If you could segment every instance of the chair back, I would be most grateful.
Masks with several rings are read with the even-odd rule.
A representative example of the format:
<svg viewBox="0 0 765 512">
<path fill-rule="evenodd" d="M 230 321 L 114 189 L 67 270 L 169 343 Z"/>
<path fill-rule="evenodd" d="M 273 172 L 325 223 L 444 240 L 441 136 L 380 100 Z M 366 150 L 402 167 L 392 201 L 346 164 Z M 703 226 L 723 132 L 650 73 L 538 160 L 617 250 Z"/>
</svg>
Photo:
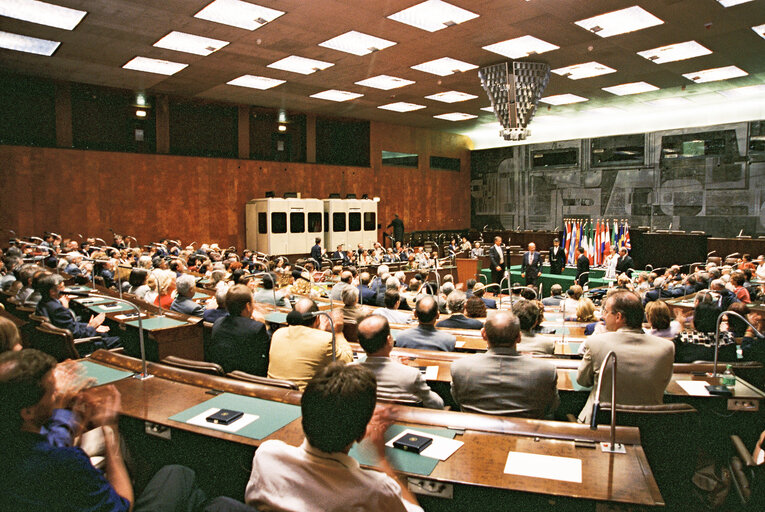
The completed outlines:
<svg viewBox="0 0 765 512">
<path fill-rule="evenodd" d="M 212 339 L 212 329 L 214 324 L 210 322 L 203 322 L 203 351 L 205 360 L 209 360 L 209 349 Z"/>
<path fill-rule="evenodd" d="M 253 375 L 244 371 L 236 370 L 227 374 L 228 377 L 244 381 L 275 387 L 283 388 L 293 390 L 298 390 L 299 388 L 297 384 L 288 380 L 277 379 Z"/>
<path fill-rule="evenodd" d="M 175 356 L 167 356 L 161 360 L 161 363 L 167 365 L 216 376 L 221 376 L 225 375 L 225 372 L 219 364 L 210 362 L 187 359 Z"/>
<path fill-rule="evenodd" d="M 60 362 L 69 359 L 79 359 L 80 355 L 75 345 L 72 333 L 69 330 L 57 327 L 45 321 L 36 326 L 30 337 L 29 344 L 29 348 L 37 349 L 50 355 Z"/>
<path fill-rule="evenodd" d="M 35 308 L 21 305 L 16 307 L 14 313 L 15 316 L 25 321 L 30 320 L 30 315 L 34 315 L 35 311 Z"/>
<path fill-rule="evenodd" d="M 748 449 L 739 436 L 735 435 L 730 436 L 734 451 L 734 454 L 729 462 L 729 468 L 732 478 L 733 486 L 741 503 L 743 510 L 759 510 L 765 499 L 765 464 L 757 464 Z"/>
<path fill-rule="evenodd" d="M 40 315 L 38 315 L 34 313 L 30 313 L 28 316 L 28 320 L 36 324 L 49 323 L 49 321 L 48 317 Z"/>
</svg>

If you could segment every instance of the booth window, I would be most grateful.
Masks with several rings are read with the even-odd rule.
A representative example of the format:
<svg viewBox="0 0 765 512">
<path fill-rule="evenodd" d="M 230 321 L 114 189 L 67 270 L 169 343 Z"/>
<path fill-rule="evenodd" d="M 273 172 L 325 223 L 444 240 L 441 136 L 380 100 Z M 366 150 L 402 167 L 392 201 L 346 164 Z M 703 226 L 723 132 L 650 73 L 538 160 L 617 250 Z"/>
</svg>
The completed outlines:
<svg viewBox="0 0 765 512">
<path fill-rule="evenodd" d="M 333 215 L 333 232 L 342 232 L 346 231 L 346 218 L 344 212 L 334 212 Z"/>
<path fill-rule="evenodd" d="M 405 153 L 382 150 L 382 165 L 387 166 L 411 167 L 416 168 L 418 167 L 418 154 Z"/>
<path fill-rule="evenodd" d="M 278 234 L 287 232 L 287 219 L 286 212 L 273 212 L 271 215 L 271 233 Z"/>
<path fill-rule="evenodd" d="M 364 231 L 372 231 L 376 230 L 376 216 L 375 212 L 364 212 Z"/>
<path fill-rule="evenodd" d="M 361 212 L 349 212 L 349 231 L 354 232 L 361 231 Z"/>
<path fill-rule="evenodd" d="M 290 212 L 290 233 L 305 233 L 305 216 L 304 212 Z"/>
<path fill-rule="evenodd" d="M 268 232 L 267 219 L 267 213 L 265 212 L 259 212 L 258 215 L 258 232 L 261 234 L 267 234 Z"/>
<path fill-rule="evenodd" d="M 329 214 L 328 212 L 324 212 L 324 230 L 325 232 L 329 232 L 330 226 L 329 218 Z"/>
<path fill-rule="evenodd" d="M 312 233 L 321 232 L 322 230 L 322 221 L 321 217 L 322 217 L 321 213 L 317 212 L 308 212 L 308 231 Z"/>
<path fill-rule="evenodd" d="M 430 168 L 432 169 L 453 171 L 460 172 L 461 168 L 461 162 L 459 158 L 454 158 L 438 156 L 430 156 Z"/>
</svg>

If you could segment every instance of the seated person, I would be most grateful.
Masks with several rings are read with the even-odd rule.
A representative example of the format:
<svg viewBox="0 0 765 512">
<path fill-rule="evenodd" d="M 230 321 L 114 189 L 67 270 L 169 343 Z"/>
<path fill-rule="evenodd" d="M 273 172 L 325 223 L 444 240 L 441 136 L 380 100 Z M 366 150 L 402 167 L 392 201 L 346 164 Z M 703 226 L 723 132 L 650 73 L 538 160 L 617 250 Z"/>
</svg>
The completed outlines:
<svg viewBox="0 0 765 512">
<path fill-rule="evenodd" d="M 401 297 L 398 291 L 394 289 L 389 289 L 385 291 L 384 299 L 385 307 L 383 308 L 378 308 L 373 311 L 373 314 L 385 317 L 389 323 L 398 324 L 405 324 L 410 322 L 414 319 L 407 313 L 398 310 L 401 301 Z"/>
<path fill-rule="evenodd" d="M 205 351 L 210 361 L 221 365 L 227 373 L 236 370 L 240 370 L 257 376 L 266 376 L 269 365 L 269 352 L 270 348 L 269 337 L 264 324 L 253 319 L 254 303 L 250 289 L 244 285 L 234 285 L 226 292 L 225 303 L 229 315 L 219 318 L 213 326 L 210 344 Z"/>
<path fill-rule="evenodd" d="M 512 310 L 519 323 L 521 334 L 520 341 L 513 347 L 519 352 L 543 354 L 554 354 L 554 337 L 538 335 L 534 329 L 539 325 L 540 311 L 535 301 L 523 300 L 513 304 Z"/>
<path fill-rule="evenodd" d="M 485 304 L 488 309 L 497 309 L 497 305 L 496 300 L 487 298 L 484 297 L 485 290 L 485 286 L 481 283 L 476 283 L 473 288 L 473 295 L 480 298 Z"/>
<path fill-rule="evenodd" d="M 595 322 L 598 320 L 595 314 L 596 309 L 594 303 L 590 299 L 586 297 L 582 297 L 578 302 L 576 312 L 576 321 L 584 323 Z"/>
<path fill-rule="evenodd" d="M 758 361 L 765 364 L 765 322 L 761 313 L 755 312 L 751 312 L 748 316 L 749 321 L 753 324 L 760 334 L 759 336 L 750 329 L 748 329 L 741 343 L 743 359 L 749 361 Z"/>
<path fill-rule="evenodd" d="M 364 313 L 364 309 L 358 304 L 359 294 L 358 288 L 350 286 L 343 289 L 342 294 L 342 299 L 344 306 L 342 309 L 343 315 L 344 323 L 349 324 L 357 324 L 359 319 Z"/>
<path fill-rule="evenodd" d="M 330 292 L 330 299 L 333 301 L 338 301 L 342 300 L 342 293 L 345 288 L 352 286 L 353 279 L 353 275 L 350 271 L 346 270 L 339 273 L 339 281 L 332 288 Z"/>
<path fill-rule="evenodd" d="M 520 354 L 515 348 L 521 337 L 519 320 L 509 311 L 501 311 L 488 318 L 481 332 L 483 339 L 487 341 L 488 349 L 486 353 L 470 355 L 453 362 L 451 367 L 452 383 L 451 392 L 454 399 L 463 411 L 535 418 L 542 418 L 552 414 L 559 402 L 557 387 L 557 372 L 554 365 L 544 360 Z"/>
<path fill-rule="evenodd" d="M 253 459 L 251 476 L 245 491 L 245 503 L 265 510 L 278 510 L 284 512 L 423 512 L 405 484 L 398 483 L 397 478 L 386 458 L 383 434 L 391 422 L 380 412 L 375 413 L 376 387 L 374 375 L 364 367 L 336 362 L 321 370 L 307 385 L 301 399 L 302 421 L 305 439 L 301 447 L 292 446 L 278 440 L 266 440 L 258 448 Z M 379 456 L 378 470 L 363 468 L 347 454 L 354 443 L 368 436 Z"/>
<path fill-rule="evenodd" d="M 550 287 L 551 296 L 546 298 L 542 299 L 542 303 L 546 306 L 559 306 L 563 302 L 564 298 L 562 294 L 562 287 L 559 283 L 555 283 Z"/>
<path fill-rule="evenodd" d="M 475 329 L 479 330 L 483 328 L 483 323 L 479 320 L 468 318 L 463 314 L 464 312 L 466 300 L 465 294 L 459 291 L 452 291 L 447 298 L 447 305 L 448 309 L 451 313 L 450 317 L 437 323 L 435 327 L 446 328 Z"/>
<path fill-rule="evenodd" d="M 128 286 L 127 292 L 137 297 L 138 299 L 143 300 L 146 294 L 150 289 L 147 283 L 149 272 L 143 268 L 133 268 L 130 273 L 128 280 L 129 288 Z"/>
<path fill-rule="evenodd" d="M 195 286 L 196 282 L 194 277 L 188 274 L 184 274 L 176 279 L 176 288 L 177 294 L 175 299 L 170 306 L 170 310 L 188 315 L 202 317 L 205 308 L 192 300 L 195 294 Z"/>
<path fill-rule="evenodd" d="M 19 303 L 24 304 L 26 301 L 34 292 L 32 285 L 32 281 L 36 273 L 42 269 L 36 265 L 26 264 L 21 266 L 18 272 L 19 277 L 22 287 L 15 296 Z"/>
<path fill-rule="evenodd" d="M 425 295 L 418 300 L 415 309 L 415 316 L 419 322 L 418 326 L 400 332 L 396 340 L 396 346 L 407 348 L 448 351 L 454 351 L 456 343 L 456 338 L 452 335 L 445 332 L 438 331 L 435 327 L 435 323 L 439 315 L 438 305 L 435 299 L 429 295 Z"/>
<path fill-rule="evenodd" d="M 215 300 L 216 308 L 206 308 L 202 316 L 204 322 L 213 323 L 218 319 L 229 314 L 226 308 L 225 298 L 227 294 L 228 288 L 221 288 L 215 291 Z"/>
<path fill-rule="evenodd" d="M 646 304 L 645 309 L 646 319 L 649 327 L 643 331 L 649 334 L 671 340 L 683 329 L 682 323 L 677 320 L 672 320 L 671 312 L 665 301 L 654 301 Z"/>
<path fill-rule="evenodd" d="M 675 351 L 674 360 L 678 363 L 690 363 L 696 361 L 713 361 L 715 350 L 715 334 L 718 316 L 721 312 L 720 308 L 713 302 L 712 294 L 704 294 L 694 309 L 693 324 L 694 329 L 680 332 L 674 337 Z M 720 330 L 720 342 L 718 352 L 718 361 L 733 362 L 737 360 L 736 344 L 733 332 Z"/>
<path fill-rule="evenodd" d="M 482 321 L 487 318 L 487 311 L 486 304 L 478 297 L 473 296 L 467 299 L 465 307 L 466 316 L 469 318 L 478 319 Z"/>
<path fill-rule="evenodd" d="M 358 326 L 358 340 L 367 355 L 366 360 L 360 364 L 373 372 L 377 381 L 377 393 L 390 398 L 416 399 L 422 401 L 423 406 L 429 408 L 442 409 L 444 405 L 443 400 L 430 389 L 418 368 L 407 366 L 390 358 L 390 353 L 394 346 L 394 342 L 387 319 L 375 314 L 363 319 Z"/>
<path fill-rule="evenodd" d="M 0 354 L 9 351 L 17 351 L 22 349 L 20 334 L 15 324 L 9 319 L 4 317 L 0 317 Z"/>
<path fill-rule="evenodd" d="M 158 291 L 158 295 L 154 295 L 153 302 L 154 305 L 161 305 L 162 308 L 169 309 L 174 300 L 176 288 L 176 278 L 175 273 L 169 270 L 159 268 L 161 269 L 155 269 L 152 273 L 156 282 L 156 288 Z"/>
<path fill-rule="evenodd" d="M 278 291 L 274 291 L 277 277 L 274 273 L 268 272 L 262 276 L 262 288 L 258 290 L 254 293 L 254 298 L 255 302 L 274 305 L 280 307 L 284 307 L 288 305 L 287 301 L 284 298 L 290 296 L 286 293 Z"/>
<path fill-rule="evenodd" d="M 576 320 L 576 312 L 579 300 L 583 294 L 583 288 L 579 285 L 572 285 L 567 292 L 568 297 L 561 303 L 561 310 L 564 316 L 564 319 L 573 321 Z"/>
</svg>

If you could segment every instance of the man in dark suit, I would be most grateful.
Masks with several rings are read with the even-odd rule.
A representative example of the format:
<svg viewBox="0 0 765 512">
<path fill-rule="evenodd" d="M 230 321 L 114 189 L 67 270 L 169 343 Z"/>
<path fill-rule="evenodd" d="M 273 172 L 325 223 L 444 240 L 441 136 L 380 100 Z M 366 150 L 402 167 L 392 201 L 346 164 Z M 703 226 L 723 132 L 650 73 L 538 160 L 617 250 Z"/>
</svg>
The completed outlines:
<svg viewBox="0 0 765 512">
<path fill-rule="evenodd" d="M 622 247 L 619 251 L 619 255 L 616 266 L 616 270 L 617 276 L 623 273 L 628 273 L 626 274 L 631 275 L 631 269 L 634 269 L 634 264 L 633 259 L 629 256 L 626 248 Z"/>
<path fill-rule="evenodd" d="M 577 270 L 575 282 L 581 286 L 584 286 L 588 282 L 589 276 L 589 270 L 590 270 L 588 257 L 585 254 L 585 250 L 583 247 L 579 246 L 576 251 L 577 251 Z"/>
<path fill-rule="evenodd" d="M 395 345 L 398 347 L 428 350 L 437 350 L 451 352 L 455 351 L 456 338 L 452 335 L 435 329 L 435 324 L 439 314 L 438 305 L 433 296 L 425 295 L 417 303 L 415 310 L 415 315 L 419 322 L 418 326 L 400 332 L 396 339 Z"/>
<path fill-rule="evenodd" d="M 201 317 L 204 313 L 205 308 L 192 300 L 195 293 L 195 281 L 194 277 L 188 274 L 184 274 L 176 279 L 176 287 L 177 295 L 170 307 L 171 310 L 188 315 Z"/>
<path fill-rule="evenodd" d="M 496 236 L 494 240 L 494 245 L 489 250 L 492 280 L 493 283 L 500 284 L 500 283 L 504 276 L 506 267 L 506 258 L 503 245 L 502 247 L 502 237 Z"/>
<path fill-rule="evenodd" d="M 209 361 L 220 364 L 227 373 L 236 370 L 240 370 L 254 375 L 267 376 L 270 339 L 263 324 L 252 319 L 254 305 L 252 293 L 246 285 L 233 285 L 227 292 L 225 302 L 229 315 L 218 319 L 214 324 L 209 345 L 205 351 Z"/>
<path fill-rule="evenodd" d="M 310 253 L 310 257 L 316 261 L 321 266 L 322 256 L 323 252 L 321 246 L 321 239 L 317 237 L 315 240 L 315 245 L 311 249 Z"/>
<path fill-rule="evenodd" d="M 350 262 L 345 251 L 343 249 L 343 244 L 339 244 L 336 251 L 332 255 L 332 259 L 338 263 L 344 265 L 348 265 Z"/>
<path fill-rule="evenodd" d="M 392 227 L 393 229 L 393 237 L 395 241 L 403 243 L 404 235 L 404 224 L 397 214 L 394 214 L 394 218 L 391 222 L 385 229 Z"/>
<path fill-rule="evenodd" d="M 451 313 L 450 317 L 437 323 L 435 327 L 444 328 L 474 329 L 479 330 L 483 328 L 483 323 L 479 320 L 471 318 L 467 318 L 463 313 L 465 308 L 466 298 L 463 292 L 454 290 L 448 295 L 447 302 L 447 307 Z"/>
<path fill-rule="evenodd" d="M 553 246 L 549 250 L 549 257 L 551 269 L 551 274 L 561 274 L 565 266 L 566 260 L 566 256 L 565 252 L 561 246 L 560 248 L 560 242 L 558 238 L 553 239 Z"/>
<path fill-rule="evenodd" d="M 522 277 L 525 277 L 526 285 L 536 285 L 540 273 L 541 261 L 540 255 L 536 250 L 535 242 L 528 245 L 528 251 L 524 254 L 522 264 Z"/>
<path fill-rule="evenodd" d="M 377 305 L 377 295 L 376 290 L 369 287 L 371 280 L 371 275 L 367 272 L 362 272 L 359 277 L 360 284 L 358 288 L 361 301 L 361 304 L 366 305 Z"/>
</svg>

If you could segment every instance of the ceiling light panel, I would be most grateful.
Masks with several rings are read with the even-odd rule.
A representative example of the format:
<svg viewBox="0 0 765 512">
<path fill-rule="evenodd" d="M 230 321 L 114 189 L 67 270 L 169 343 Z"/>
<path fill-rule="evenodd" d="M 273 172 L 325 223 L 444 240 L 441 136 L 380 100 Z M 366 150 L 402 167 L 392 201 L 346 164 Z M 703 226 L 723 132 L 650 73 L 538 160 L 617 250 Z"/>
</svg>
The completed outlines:
<svg viewBox="0 0 765 512">
<path fill-rule="evenodd" d="M 378 75 L 378 76 L 369 78 L 355 83 L 357 85 L 375 88 L 385 90 L 389 90 L 413 84 L 416 82 L 404 79 L 387 75 Z"/>
<path fill-rule="evenodd" d="M 4 0 L 0 2 L 0 16 L 4 16 L 20 20 L 67 30 L 73 30 L 88 12 L 51 4 L 34 0 Z"/>
<path fill-rule="evenodd" d="M 703 83 L 730 79 L 749 75 L 746 71 L 742 70 L 736 66 L 725 66 L 727 67 L 714 68 L 691 73 L 683 74 L 684 77 L 696 83 Z"/>
<path fill-rule="evenodd" d="M 566 93 L 568 94 L 562 94 L 545 97 L 541 98 L 539 101 L 547 104 L 556 106 L 561 105 L 570 104 L 588 101 L 588 99 L 574 94 Z"/>
<path fill-rule="evenodd" d="M 124 65 L 123 68 L 133 70 L 165 75 L 172 75 L 180 71 L 188 66 L 188 64 L 137 56 L 133 59 Z"/>
<path fill-rule="evenodd" d="M 579 26 L 599 36 L 604 38 L 644 29 L 653 26 L 659 25 L 664 23 L 663 21 L 637 5 L 627 8 L 607 13 L 575 22 Z"/>
<path fill-rule="evenodd" d="M 673 108 L 687 106 L 693 103 L 686 98 L 682 97 L 670 97 L 668 98 L 662 98 L 654 100 L 643 102 L 646 104 L 654 107 L 665 108 Z"/>
<path fill-rule="evenodd" d="M 285 83 L 285 81 L 266 77 L 250 75 L 243 75 L 226 83 L 226 84 L 237 86 L 263 90 L 269 89 Z"/>
<path fill-rule="evenodd" d="M 645 51 L 637 52 L 637 54 L 657 64 L 661 64 L 669 62 L 673 62 L 710 54 L 713 52 L 695 41 L 686 41 L 688 42 L 678 43 Z"/>
<path fill-rule="evenodd" d="M 206 56 L 226 46 L 230 42 L 174 31 L 167 34 L 152 46 L 199 55 Z"/>
<path fill-rule="evenodd" d="M 513 59 L 521 58 L 536 54 L 539 54 L 558 49 L 560 47 L 529 35 L 524 36 L 508 40 L 483 47 L 483 49 Z"/>
<path fill-rule="evenodd" d="M 586 63 L 579 64 L 551 70 L 552 72 L 570 79 L 576 80 L 603 75 L 616 72 L 617 70 L 593 61 Z"/>
<path fill-rule="evenodd" d="M 320 99 L 328 100 L 337 102 L 341 102 L 355 99 L 363 96 L 363 94 L 354 93 L 346 91 L 336 90 L 327 90 L 322 92 L 311 95 L 310 97 Z"/>
<path fill-rule="evenodd" d="M 475 115 L 458 112 L 452 112 L 454 113 L 449 113 L 438 115 L 433 116 L 434 118 L 446 120 L 451 121 L 462 121 L 472 119 L 478 117 Z"/>
<path fill-rule="evenodd" d="M 653 85 L 643 81 L 628 83 L 602 88 L 605 91 L 620 96 L 636 94 L 659 90 L 659 88 Z"/>
<path fill-rule="evenodd" d="M 752 27 L 753 30 L 761 37 L 765 38 L 765 24 L 761 25 Z"/>
<path fill-rule="evenodd" d="M 448 91 L 427 96 L 424 98 L 447 103 L 452 103 L 465 101 L 477 98 L 478 96 L 457 91 Z"/>
<path fill-rule="evenodd" d="M 476 69 L 478 66 L 462 61 L 447 57 L 442 58 L 416 65 L 410 67 L 413 69 L 441 76 L 447 76 L 456 73 Z"/>
<path fill-rule="evenodd" d="M 378 106 L 378 108 L 388 110 L 399 112 L 408 112 L 426 108 L 424 105 L 415 104 L 411 103 L 403 102 L 397 102 L 384 105 Z"/>
<path fill-rule="evenodd" d="M 760 85 L 755 85 L 736 88 L 725 90 L 717 91 L 718 93 L 730 98 L 748 98 L 757 96 L 761 98 L 765 98 L 765 84 L 758 84 Z"/>
<path fill-rule="evenodd" d="M 730 7 L 741 4 L 750 2 L 753 0 L 718 0 L 719 3 L 724 7 Z"/>
<path fill-rule="evenodd" d="M 267 67 L 287 71 L 298 73 L 305 75 L 311 74 L 317 71 L 327 69 L 335 64 L 327 62 L 296 56 L 290 56 L 268 65 Z"/>
<path fill-rule="evenodd" d="M 0 31 L 0 48 L 29 53 L 46 56 L 51 56 L 61 43 L 56 41 L 53 41 Z"/>
<path fill-rule="evenodd" d="M 398 43 L 355 31 L 349 31 L 349 32 L 323 42 L 318 44 L 320 46 L 360 56 L 384 49 Z"/>
<path fill-rule="evenodd" d="M 388 18 L 430 32 L 434 32 L 479 17 L 479 15 L 470 11 L 461 8 L 440 0 L 428 0 L 388 16 Z"/>
<path fill-rule="evenodd" d="M 194 17 L 214 22 L 232 26 L 252 31 L 281 16 L 285 12 L 238 0 L 215 0 L 197 13 Z"/>
</svg>

